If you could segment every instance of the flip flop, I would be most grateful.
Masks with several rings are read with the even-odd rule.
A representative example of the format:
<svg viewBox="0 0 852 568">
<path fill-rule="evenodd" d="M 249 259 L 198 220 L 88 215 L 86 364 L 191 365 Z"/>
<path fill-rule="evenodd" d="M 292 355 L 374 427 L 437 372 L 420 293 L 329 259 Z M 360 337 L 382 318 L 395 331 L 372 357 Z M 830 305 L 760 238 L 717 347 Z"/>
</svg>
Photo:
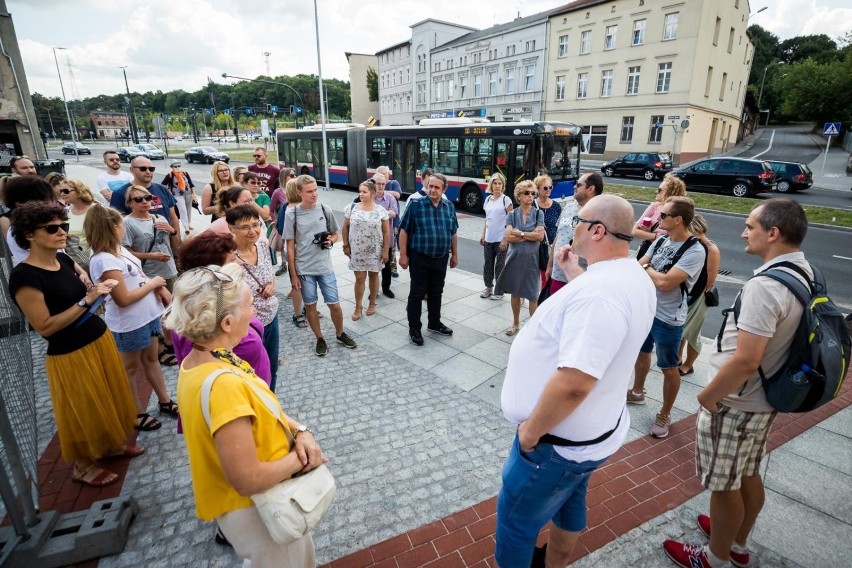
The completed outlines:
<svg viewBox="0 0 852 568">
<path fill-rule="evenodd" d="M 75 463 L 72 475 L 72 480 L 76 482 L 94 487 L 102 487 L 116 482 L 119 478 L 118 474 L 96 467 L 94 464 L 81 471 Z M 98 471 L 97 475 L 93 470 Z"/>
<path fill-rule="evenodd" d="M 141 413 L 137 415 L 137 418 L 142 420 L 139 424 L 134 425 L 134 429 L 142 431 L 153 431 L 159 429 L 163 424 L 148 414 L 149 413 Z"/>
</svg>

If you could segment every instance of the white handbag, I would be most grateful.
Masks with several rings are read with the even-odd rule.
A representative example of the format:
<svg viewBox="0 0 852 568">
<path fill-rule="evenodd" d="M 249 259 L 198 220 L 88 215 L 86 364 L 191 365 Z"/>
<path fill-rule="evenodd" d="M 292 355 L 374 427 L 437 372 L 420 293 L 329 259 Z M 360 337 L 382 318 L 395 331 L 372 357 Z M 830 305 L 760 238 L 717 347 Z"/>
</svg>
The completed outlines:
<svg viewBox="0 0 852 568">
<path fill-rule="evenodd" d="M 324 463 L 309 472 L 281 482 L 266 491 L 251 496 L 261 518 L 268 530 L 273 541 L 279 544 L 290 544 L 300 539 L 316 526 L 333 500 L 336 491 L 335 480 Z M 259 397 L 283 426 L 292 452 L 295 444 L 289 428 L 283 420 L 279 405 L 270 392 L 263 390 L 249 381 L 245 381 Z M 211 423 L 209 398 L 213 383 L 223 373 L 231 373 L 245 379 L 238 374 L 226 369 L 218 369 L 209 375 L 202 384 L 201 397 L 202 412 L 209 429 Z"/>
</svg>

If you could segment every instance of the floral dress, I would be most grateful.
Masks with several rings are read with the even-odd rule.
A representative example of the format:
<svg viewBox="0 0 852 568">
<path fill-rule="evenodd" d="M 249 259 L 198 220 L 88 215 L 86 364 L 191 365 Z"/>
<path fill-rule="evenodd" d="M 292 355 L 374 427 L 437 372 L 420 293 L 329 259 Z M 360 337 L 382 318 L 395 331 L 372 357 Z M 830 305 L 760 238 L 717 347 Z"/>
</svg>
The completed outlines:
<svg viewBox="0 0 852 568">
<path fill-rule="evenodd" d="M 382 254 L 385 249 L 382 221 L 387 221 L 389 217 L 387 210 L 378 205 L 374 205 L 374 209 L 370 211 L 360 210 L 360 204 L 352 204 L 344 211 L 344 216 L 349 220 L 348 241 L 350 248 L 350 256 L 349 269 L 353 271 L 360 271 L 377 272 L 381 271 L 383 264 L 381 260 Z"/>
</svg>

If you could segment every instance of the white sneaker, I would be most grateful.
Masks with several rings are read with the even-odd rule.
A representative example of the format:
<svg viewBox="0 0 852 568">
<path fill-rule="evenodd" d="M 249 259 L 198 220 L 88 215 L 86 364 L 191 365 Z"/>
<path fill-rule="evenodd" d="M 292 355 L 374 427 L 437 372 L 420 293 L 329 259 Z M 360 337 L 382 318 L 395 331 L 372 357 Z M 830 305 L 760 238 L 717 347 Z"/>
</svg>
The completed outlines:
<svg viewBox="0 0 852 568">
<path fill-rule="evenodd" d="M 502 300 L 503 298 L 503 294 L 492 294 L 490 297 L 491 300 Z"/>
<path fill-rule="evenodd" d="M 490 288 L 485 288 L 480 294 L 481 299 L 482 298 L 488 298 L 490 297 L 492 293 L 492 289 Z"/>
</svg>

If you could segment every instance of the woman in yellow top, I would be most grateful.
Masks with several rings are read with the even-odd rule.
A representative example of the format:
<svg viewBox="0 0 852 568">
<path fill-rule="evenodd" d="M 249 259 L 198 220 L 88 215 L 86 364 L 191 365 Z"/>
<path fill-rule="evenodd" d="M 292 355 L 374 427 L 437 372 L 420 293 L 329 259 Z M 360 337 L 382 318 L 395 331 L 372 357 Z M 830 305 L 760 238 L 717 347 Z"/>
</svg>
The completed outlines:
<svg viewBox="0 0 852 568">
<path fill-rule="evenodd" d="M 174 288 L 174 300 L 164 316 L 164 325 L 191 341 L 192 349 L 182 363 L 178 379 L 182 425 L 187 448 L 198 517 L 206 521 L 216 520 L 225 536 L 240 556 L 251 561 L 253 567 L 307 568 L 315 566 L 314 546 L 310 534 L 290 545 L 279 545 L 272 540 L 250 497 L 300 473 L 308 472 L 327 461 L 309 430 L 285 415 L 285 422 L 295 438 L 295 447 L 291 448 L 284 428 L 256 394 L 251 384 L 267 392 L 268 387 L 247 364 L 231 352 L 246 334 L 254 311 L 252 294 L 245 282 L 239 264 L 190 269 L 178 279 Z M 201 406 L 201 388 L 206 378 L 221 368 L 230 371 L 219 376 L 213 384 L 209 400 L 210 426 L 205 422 Z"/>
</svg>

